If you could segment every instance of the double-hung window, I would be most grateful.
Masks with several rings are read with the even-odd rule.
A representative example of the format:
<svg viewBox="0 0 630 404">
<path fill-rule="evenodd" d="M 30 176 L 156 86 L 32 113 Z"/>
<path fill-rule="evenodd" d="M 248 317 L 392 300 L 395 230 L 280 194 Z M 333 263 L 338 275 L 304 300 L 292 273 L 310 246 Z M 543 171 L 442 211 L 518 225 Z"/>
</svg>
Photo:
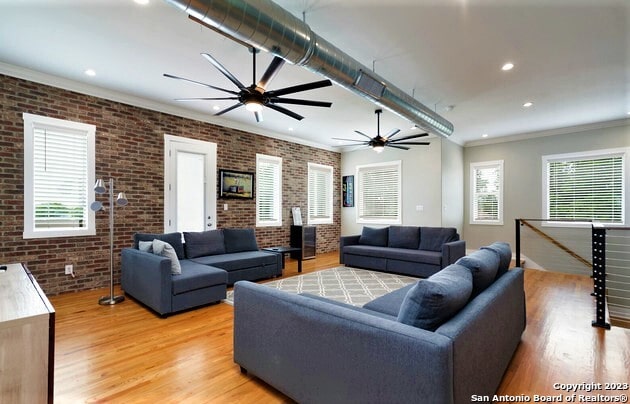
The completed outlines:
<svg viewBox="0 0 630 404">
<path fill-rule="evenodd" d="M 568 226 L 572 223 L 561 223 L 562 219 L 576 221 L 579 226 L 581 219 L 585 222 L 595 221 L 610 225 L 621 224 L 625 223 L 625 193 L 624 186 L 627 174 L 626 163 L 628 149 L 613 149 L 586 152 L 543 156 L 543 217 L 551 219 L 549 224 Z"/>
<path fill-rule="evenodd" d="M 256 226 L 260 227 L 269 226 L 282 226 L 282 158 L 260 154 L 256 154 Z"/>
<path fill-rule="evenodd" d="M 312 163 L 308 163 L 308 224 L 333 224 L 333 167 L 329 166 Z"/>
<path fill-rule="evenodd" d="M 24 239 L 33 238 L 80 236 L 95 234 L 94 214 L 89 208 L 90 203 L 94 201 L 94 193 L 92 189 L 95 179 L 95 126 L 91 125 L 24 113 L 24 230 L 23 235 Z"/>
<path fill-rule="evenodd" d="M 401 161 L 388 162 L 357 166 L 356 172 L 357 184 L 357 206 L 356 210 L 357 218 L 357 223 L 390 224 L 400 224 L 402 220 L 401 215 Z"/>
<path fill-rule="evenodd" d="M 470 164 L 470 175 L 471 205 L 470 224 L 478 224 L 503 225 L 503 159 L 498 161 L 476 162 Z"/>
</svg>

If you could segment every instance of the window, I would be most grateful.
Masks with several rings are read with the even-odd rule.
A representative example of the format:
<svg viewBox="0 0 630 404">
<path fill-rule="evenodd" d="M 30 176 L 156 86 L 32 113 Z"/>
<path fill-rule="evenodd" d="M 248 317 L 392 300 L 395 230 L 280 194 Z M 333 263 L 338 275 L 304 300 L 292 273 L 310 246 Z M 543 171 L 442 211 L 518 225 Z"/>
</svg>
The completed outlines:
<svg viewBox="0 0 630 404">
<path fill-rule="evenodd" d="M 494 161 L 471 163 L 470 167 L 471 211 L 470 224 L 478 224 L 503 225 L 503 160 L 498 161 Z"/>
<path fill-rule="evenodd" d="M 357 223 L 394 224 L 401 224 L 401 161 L 391 162 L 357 166 Z"/>
<path fill-rule="evenodd" d="M 615 149 L 588 152 L 543 156 L 543 216 L 552 220 L 566 219 L 575 220 L 595 221 L 607 224 L 623 224 L 625 219 L 624 211 L 625 201 L 624 189 L 625 175 L 625 162 L 627 150 Z"/>
<path fill-rule="evenodd" d="M 25 150 L 24 165 L 24 238 L 35 238 L 90 235 L 95 235 L 94 213 L 88 208 L 90 203 L 94 201 L 93 187 L 95 179 L 94 169 L 95 151 L 95 126 L 91 125 L 23 113 Z"/>
<path fill-rule="evenodd" d="M 282 158 L 258 154 L 256 154 L 256 226 L 282 226 Z"/>
<path fill-rule="evenodd" d="M 311 163 L 308 163 L 308 224 L 333 224 L 333 168 L 329 166 Z"/>
</svg>

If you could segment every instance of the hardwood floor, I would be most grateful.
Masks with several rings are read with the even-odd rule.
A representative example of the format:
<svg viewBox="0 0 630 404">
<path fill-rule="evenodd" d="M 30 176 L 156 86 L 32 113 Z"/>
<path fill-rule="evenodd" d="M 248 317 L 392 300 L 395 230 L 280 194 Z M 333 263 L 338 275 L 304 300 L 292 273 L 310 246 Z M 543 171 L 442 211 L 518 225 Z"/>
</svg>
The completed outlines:
<svg viewBox="0 0 630 404">
<path fill-rule="evenodd" d="M 49 298 L 57 311 L 55 370 L 55 403 L 99 402 L 104 403 L 182 402 L 205 403 L 281 403 L 292 401 L 259 380 L 242 374 L 232 360 L 232 334 L 233 307 L 223 303 L 185 312 L 163 319 L 130 298 L 115 306 L 98 306 L 97 299 L 108 292 L 108 288 L 56 296 Z M 525 270 L 528 324 L 520 345 L 497 393 L 509 395 L 557 395 L 564 392 L 554 389 L 554 383 L 594 383 L 629 382 L 630 356 L 630 330 L 616 327 L 608 331 L 589 325 L 594 317 L 594 303 L 590 293 L 593 284 L 589 277 Z M 338 253 L 328 253 L 303 263 L 305 273 L 338 265 Z M 297 263 L 288 259 L 284 277 L 297 275 Z M 609 391 L 595 391 L 602 394 L 614 394 Z"/>
</svg>

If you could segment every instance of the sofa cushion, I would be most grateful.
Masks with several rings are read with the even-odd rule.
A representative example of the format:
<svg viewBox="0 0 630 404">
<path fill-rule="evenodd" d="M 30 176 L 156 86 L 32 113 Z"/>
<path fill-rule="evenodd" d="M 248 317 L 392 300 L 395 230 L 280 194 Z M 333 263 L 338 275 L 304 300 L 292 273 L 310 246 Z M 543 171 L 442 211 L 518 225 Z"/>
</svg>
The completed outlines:
<svg viewBox="0 0 630 404">
<path fill-rule="evenodd" d="M 420 241 L 420 228 L 415 226 L 390 226 L 388 233 L 388 247 L 398 248 L 418 249 Z"/>
<path fill-rule="evenodd" d="M 432 331 L 436 329 L 443 323 L 449 319 L 465 306 L 471 294 L 472 288 L 472 275 L 469 269 L 454 263 L 428 278 L 420 281 L 410 288 L 403 301 L 397 318 L 399 322 Z"/>
<path fill-rule="evenodd" d="M 179 260 L 175 251 L 173 247 L 168 243 L 158 239 L 154 239 L 152 243 L 152 249 L 154 254 L 165 257 L 170 259 L 171 265 L 171 273 L 175 275 L 181 274 L 181 268 Z"/>
<path fill-rule="evenodd" d="M 139 241 L 138 244 L 138 249 L 141 251 L 146 252 L 153 253 L 153 242 L 151 241 Z"/>
<path fill-rule="evenodd" d="M 442 250 L 442 245 L 449 242 L 459 240 L 459 236 L 455 228 L 427 227 L 420 227 L 420 239 L 419 250 L 440 251 Z"/>
<path fill-rule="evenodd" d="M 173 294 L 175 295 L 188 292 L 194 290 L 227 283 L 227 273 L 223 270 L 205 265 L 201 265 L 188 260 L 180 260 L 181 268 L 181 275 L 172 278 L 172 284 Z"/>
<path fill-rule="evenodd" d="M 223 229 L 223 234 L 225 246 L 225 253 L 231 253 L 247 251 L 254 251 L 258 250 L 254 229 L 250 228 L 243 229 Z"/>
<path fill-rule="evenodd" d="M 192 258 L 209 255 L 224 254 L 225 250 L 224 238 L 222 230 L 209 230 L 211 231 L 195 232 L 184 232 L 186 258 Z"/>
<path fill-rule="evenodd" d="M 404 287 L 391 292 L 377 298 L 363 305 L 363 308 L 395 317 L 397 317 L 404 299 L 410 289 L 415 286 L 415 282 Z"/>
<path fill-rule="evenodd" d="M 495 280 L 499 264 L 499 257 L 495 252 L 488 250 L 477 250 L 469 255 L 462 257 L 455 263 L 466 267 L 471 271 L 473 279 L 473 296 L 477 295 L 487 288 Z"/>
<path fill-rule="evenodd" d="M 152 241 L 155 239 L 161 240 L 171 245 L 175 251 L 177 255 L 178 259 L 185 259 L 185 255 L 182 241 L 181 237 L 182 237 L 181 233 L 178 232 L 158 234 L 146 233 L 134 233 L 134 248 L 139 249 L 139 241 Z"/>
<path fill-rule="evenodd" d="M 232 271 L 263 266 L 277 265 L 278 261 L 277 253 L 273 253 L 264 251 L 243 251 L 245 252 L 229 253 L 218 255 L 193 258 L 190 260 L 196 263 L 213 266 L 228 271 Z"/>
<path fill-rule="evenodd" d="M 501 276 L 508 271 L 511 262 L 512 256 L 511 250 L 509 244 L 505 242 L 495 242 L 489 246 L 481 247 L 482 250 L 488 250 L 492 251 L 498 255 L 499 259 L 499 264 L 497 272 L 496 277 L 497 278 Z"/>
<path fill-rule="evenodd" d="M 385 247 L 388 243 L 388 228 L 373 228 L 363 226 L 362 233 L 359 239 L 359 244 L 363 245 L 380 246 Z"/>
<path fill-rule="evenodd" d="M 361 245 L 344 246 L 344 254 L 354 255 L 378 258 L 383 258 L 393 260 L 415 262 L 425 263 L 439 266 L 441 263 L 441 253 L 432 251 L 417 250 L 413 250 L 401 248 L 396 248 Z"/>
</svg>

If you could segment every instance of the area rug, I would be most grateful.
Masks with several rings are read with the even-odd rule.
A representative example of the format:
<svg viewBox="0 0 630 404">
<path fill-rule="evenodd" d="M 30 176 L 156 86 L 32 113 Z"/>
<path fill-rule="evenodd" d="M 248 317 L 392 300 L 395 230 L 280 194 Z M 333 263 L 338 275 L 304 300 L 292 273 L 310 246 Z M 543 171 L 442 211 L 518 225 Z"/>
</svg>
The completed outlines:
<svg viewBox="0 0 630 404">
<path fill-rule="evenodd" d="M 295 294 L 308 293 L 356 306 L 360 306 L 383 295 L 417 281 L 418 278 L 342 266 L 291 277 L 260 284 Z M 233 291 L 229 291 L 224 302 L 233 305 Z"/>
</svg>

